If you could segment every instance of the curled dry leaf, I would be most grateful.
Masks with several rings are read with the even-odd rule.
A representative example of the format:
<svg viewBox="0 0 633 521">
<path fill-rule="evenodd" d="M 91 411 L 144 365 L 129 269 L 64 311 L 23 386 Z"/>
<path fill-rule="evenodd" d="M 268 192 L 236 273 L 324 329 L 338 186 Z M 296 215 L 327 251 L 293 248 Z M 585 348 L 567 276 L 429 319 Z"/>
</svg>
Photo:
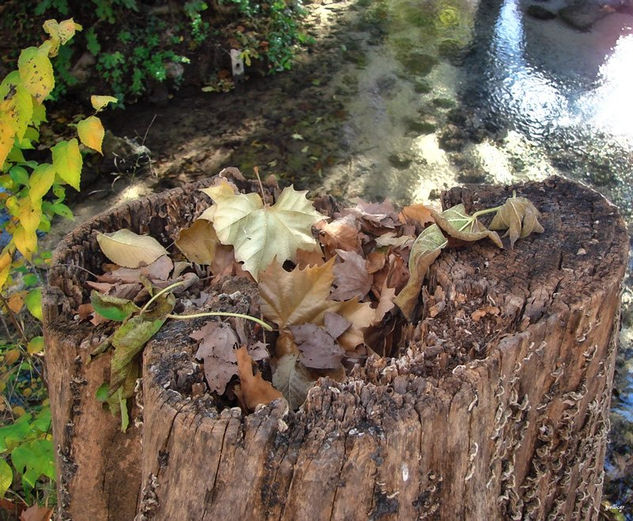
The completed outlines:
<svg viewBox="0 0 633 521">
<path fill-rule="evenodd" d="M 50 521 L 53 513 L 53 509 L 36 505 L 32 505 L 24 510 L 20 515 L 20 521 Z"/>
<path fill-rule="evenodd" d="M 442 248 L 446 247 L 447 241 L 437 224 L 434 224 L 424 229 L 413 244 L 409 259 L 409 269 L 410 275 L 409 280 L 406 285 L 394 300 L 395 304 L 399 307 L 407 319 L 411 322 L 423 281 L 430 266 L 440 254 Z"/>
<path fill-rule="evenodd" d="M 350 299 L 354 297 L 363 298 L 369 293 L 372 285 L 372 278 L 367 269 L 367 264 L 365 258 L 353 251 L 345 251 L 340 249 L 335 251 L 342 261 L 335 264 L 333 269 L 334 273 L 334 283 L 336 287 L 330 296 L 334 299 L 340 301 Z"/>
<path fill-rule="evenodd" d="M 541 233 L 545 230 L 538 221 L 540 213 L 527 198 L 519 197 L 512 197 L 507 199 L 503 206 L 497 211 L 490 224 L 490 228 L 494 230 L 500 230 L 507 229 L 505 236 L 510 236 L 511 249 L 518 238 L 524 238 L 533 233 Z"/>
<path fill-rule="evenodd" d="M 275 388 L 282 392 L 292 410 L 298 409 L 305 400 L 309 389 L 314 385 L 316 380 L 298 359 L 300 355 L 291 353 L 283 355 L 278 361 L 276 368 L 272 376 L 272 381 Z"/>
<path fill-rule="evenodd" d="M 100 232 L 97 236 L 97 241 L 104 255 L 111 261 L 121 266 L 129 268 L 137 268 L 143 265 L 148 265 L 152 263 L 162 256 L 168 253 L 162 245 L 152 237 L 145 235 L 139 235 L 128 229 L 122 229 L 115 232 L 105 234 Z"/>
<path fill-rule="evenodd" d="M 246 347 L 243 346 L 235 351 L 237 359 L 238 371 L 240 382 L 239 396 L 246 409 L 250 411 L 254 411 L 258 404 L 267 404 L 274 400 L 283 396 L 281 392 L 274 388 L 270 382 L 263 379 L 261 373 L 257 372 L 254 376 L 252 365 L 253 362 L 247 351 Z"/>
<path fill-rule="evenodd" d="M 463 202 L 448 209 L 441 213 L 441 214 L 431 209 L 431 213 L 436 223 L 445 233 L 454 238 L 464 241 L 470 242 L 479 240 L 487 237 L 491 239 L 498 247 L 503 248 L 501 240 L 496 232 L 486 229 L 475 217 L 467 215 Z"/>
<path fill-rule="evenodd" d="M 348 251 L 361 251 L 361 243 L 359 235 L 359 231 L 360 227 L 353 215 L 347 215 L 327 223 L 323 220 L 317 227 L 319 230 L 319 239 L 326 249 L 328 256 L 334 255 L 335 250 L 340 249 Z"/>
<path fill-rule="evenodd" d="M 404 247 L 409 243 L 414 241 L 414 237 L 409 235 L 404 235 L 398 236 L 393 232 L 388 232 L 383 234 L 382 234 L 376 238 L 376 245 L 379 247 L 393 246 L 396 247 Z"/>
<path fill-rule="evenodd" d="M 220 185 L 204 191 L 214 199 L 215 207 L 212 217 L 214 228 L 221 243 L 233 245 L 236 259 L 244 263 L 244 268 L 257 280 L 260 271 L 267 267 L 275 257 L 282 262 L 286 260 L 295 260 L 297 249 L 311 250 L 316 249 L 317 244 L 312 235 L 311 230 L 312 225 L 326 217 L 316 211 L 305 195 L 308 191 L 297 191 L 292 187 L 285 188 L 274 205 L 270 207 L 264 205 L 259 195 L 254 193 L 244 194 L 230 194 Z"/>
<path fill-rule="evenodd" d="M 198 219 L 188 228 L 181 230 L 175 242 L 175 244 L 188 260 L 195 263 L 208 265 L 213 262 L 219 241 L 212 223 L 204 219 Z"/>
<path fill-rule="evenodd" d="M 413 204 L 415 205 L 406 206 L 402 209 L 398 217 L 402 223 L 413 222 L 423 226 L 430 223 L 433 223 L 434 221 L 430 208 L 422 204 Z"/>
</svg>

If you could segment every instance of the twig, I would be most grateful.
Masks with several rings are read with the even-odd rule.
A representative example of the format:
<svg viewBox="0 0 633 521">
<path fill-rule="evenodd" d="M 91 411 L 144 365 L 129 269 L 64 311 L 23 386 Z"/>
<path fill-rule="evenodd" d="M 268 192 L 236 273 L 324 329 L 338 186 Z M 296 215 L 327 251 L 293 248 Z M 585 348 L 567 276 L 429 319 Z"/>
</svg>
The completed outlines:
<svg viewBox="0 0 633 521">
<path fill-rule="evenodd" d="M 222 316 L 226 317 L 243 318 L 255 322 L 260 325 L 265 329 L 269 331 L 273 331 L 273 328 L 268 324 L 262 320 L 252 316 L 244 314 L 228 312 L 204 312 L 200 313 L 185 315 L 180 315 L 168 314 L 167 316 L 168 318 L 184 320 L 185 319 L 193 319 L 197 318 L 206 317 Z"/>
</svg>

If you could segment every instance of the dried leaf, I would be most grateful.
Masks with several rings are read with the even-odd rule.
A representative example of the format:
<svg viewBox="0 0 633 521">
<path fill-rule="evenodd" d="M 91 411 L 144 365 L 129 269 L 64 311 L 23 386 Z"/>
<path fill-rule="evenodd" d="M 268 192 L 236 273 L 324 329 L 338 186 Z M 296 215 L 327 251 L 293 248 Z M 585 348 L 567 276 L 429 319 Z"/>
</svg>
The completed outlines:
<svg viewBox="0 0 633 521">
<path fill-rule="evenodd" d="M 260 274 L 259 291 L 262 311 L 267 318 L 273 321 L 281 328 L 291 325 L 296 325 L 311 322 L 318 323 L 323 318 L 323 313 L 329 310 L 334 303 L 328 300 L 331 286 L 334 279 L 333 266 L 333 259 L 321 266 L 309 267 L 302 270 L 296 268 L 291 272 L 285 271 L 278 262 L 274 262 Z"/>
<path fill-rule="evenodd" d="M 152 281 L 163 281 L 167 280 L 174 266 L 173 262 L 167 255 L 163 255 L 149 265 L 138 268 L 117 268 L 107 272 L 97 277 L 99 281 L 113 283 L 141 283 L 144 279 L 148 279 Z"/>
<path fill-rule="evenodd" d="M 324 328 L 313 324 L 309 323 L 297 326 L 291 326 L 290 330 L 301 353 L 299 359 L 305 367 L 315 369 L 335 369 L 339 367 L 345 351 L 338 345 L 333 337 Z"/>
<path fill-rule="evenodd" d="M 485 306 L 481 308 L 474 311 L 471 315 L 471 319 L 477 323 L 483 317 L 488 314 L 495 315 L 499 315 L 500 309 L 496 306 Z"/>
<path fill-rule="evenodd" d="M 470 242 L 479 240 L 487 237 L 491 239 L 498 247 L 503 248 L 501 240 L 496 232 L 487 229 L 475 218 L 467 214 L 463 202 L 448 209 L 441 213 L 431 210 L 434 219 L 438 226 L 446 233 L 452 237 L 460 240 Z"/>
<path fill-rule="evenodd" d="M 175 244 L 186 257 L 190 261 L 199 264 L 210 264 L 214 261 L 215 254 L 219 241 L 212 223 L 204 219 L 198 219 L 188 228 L 181 230 L 175 242 Z"/>
<path fill-rule="evenodd" d="M 413 242 L 415 238 L 413 236 L 407 235 L 396 236 L 395 232 L 389 232 L 382 234 L 376 238 L 376 245 L 379 247 L 388 247 L 386 246 L 403 247 L 409 243 Z"/>
<path fill-rule="evenodd" d="M 372 283 L 372 278 L 367 269 L 365 259 L 360 255 L 353 251 L 336 250 L 337 255 L 342 259 L 342 262 L 336 263 L 333 268 L 334 274 L 334 283 L 336 287 L 331 295 L 333 299 L 341 301 L 350 299 L 354 297 L 363 298 L 369 293 Z"/>
<path fill-rule="evenodd" d="M 145 235 L 139 235 L 128 229 L 122 229 L 115 232 L 106 234 L 100 233 L 97 236 L 97 240 L 102 251 L 109 260 L 121 266 L 129 268 L 137 268 L 144 264 L 149 265 L 163 255 L 169 254 L 162 245 L 152 237 Z"/>
<path fill-rule="evenodd" d="M 238 342 L 238 338 L 235 332 L 231 327 L 224 323 L 213 321 L 207 323 L 201 328 L 194 331 L 190 334 L 191 338 L 202 341 L 194 357 L 203 360 L 205 376 L 210 390 L 220 395 L 224 394 L 227 385 L 233 376 L 237 375 L 237 360 L 234 348 Z"/>
<path fill-rule="evenodd" d="M 356 199 L 356 206 L 345 210 L 345 211 L 357 216 L 366 224 L 369 224 L 372 229 L 383 229 L 385 228 L 392 229 L 396 227 L 398 223 L 398 218 L 395 209 L 390 201 L 384 201 L 380 203 L 371 203 L 358 199 Z"/>
<path fill-rule="evenodd" d="M 342 335 L 352 325 L 350 321 L 345 318 L 337 313 L 328 312 L 324 314 L 324 326 L 326 330 L 332 338 L 336 339 Z"/>
<path fill-rule="evenodd" d="M 253 412 L 258 404 L 267 404 L 276 399 L 282 397 L 282 393 L 273 387 L 271 383 L 263 379 L 259 371 L 253 376 L 252 360 L 248 353 L 247 348 L 243 346 L 235 351 L 237 359 L 238 370 L 238 374 L 240 381 L 240 389 L 239 391 L 241 399 L 247 409 Z"/>
<path fill-rule="evenodd" d="M 402 209 L 399 215 L 399 218 L 402 223 L 410 222 L 412 221 L 423 226 L 429 223 L 433 223 L 434 221 L 430 208 L 422 204 L 413 204 L 415 205 L 406 206 Z"/>
<path fill-rule="evenodd" d="M 323 252 L 318 244 L 316 249 L 309 251 L 304 250 L 300 249 L 297 252 L 295 262 L 296 266 L 302 269 L 309 266 L 319 266 L 325 263 Z"/>
<path fill-rule="evenodd" d="M 20 521 L 50 521 L 53 513 L 53 509 L 47 507 L 43 507 L 36 505 L 32 505 L 23 511 L 20 516 Z"/>
<path fill-rule="evenodd" d="M 319 230 L 319 238 L 321 242 L 325 247 L 329 255 L 332 256 L 335 250 L 340 249 L 348 251 L 361 251 L 361 244 L 359 234 L 360 227 L 353 215 L 347 215 L 330 222 L 321 222 L 317 227 Z"/>
<path fill-rule="evenodd" d="M 371 306 L 369 302 L 361 303 L 355 298 L 348 301 L 338 303 L 329 310 L 342 316 L 352 324 L 338 339 L 338 343 L 347 351 L 353 351 L 355 347 L 364 342 L 364 329 L 374 323 L 376 316 L 375 310 Z"/>
<path fill-rule="evenodd" d="M 395 288 L 384 286 L 381 291 L 379 300 L 376 308 L 375 323 L 379 323 L 390 310 L 395 306 Z"/>
<path fill-rule="evenodd" d="M 541 233 L 545 230 L 538 221 L 540 213 L 528 199 L 523 197 L 512 197 L 507 199 L 503 206 L 497 212 L 489 225 L 492 230 L 500 230 L 507 229 L 505 236 L 510 236 L 511 249 L 518 238 L 524 238 L 533 233 Z"/>
<path fill-rule="evenodd" d="M 292 410 L 298 409 L 305 400 L 309 389 L 314 385 L 316 380 L 310 373 L 298 360 L 298 354 L 286 354 L 279 359 L 276 368 L 272 376 L 273 385 L 282 392 Z"/>
<path fill-rule="evenodd" d="M 312 225 L 325 217 L 315 210 L 310 201 L 305 197 L 306 191 L 295 191 L 291 186 L 284 189 L 273 207 L 264 206 L 259 194 L 231 194 L 218 188 L 213 187 L 204 192 L 212 195 L 216 207 L 212 217 L 214 227 L 220 241 L 224 244 L 229 244 L 234 247 L 236 259 L 244 263 L 244 268 L 257 280 L 260 271 L 267 267 L 275 257 L 281 262 L 288 260 L 295 260 L 297 249 L 311 250 L 318 246 L 311 233 Z"/>
<path fill-rule="evenodd" d="M 400 308 L 407 319 L 411 321 L 413 317 L 413 313 L 415 309 L 424 278 L 430 266 L 440 254 L 442 248 L 446 247 L 447 241 L 437 224 L 434 224 L 424 229 L 413 244 L 409 259 L 409 266 L 410 278 L 406 285 L 393 301 Z"/>
</svg>

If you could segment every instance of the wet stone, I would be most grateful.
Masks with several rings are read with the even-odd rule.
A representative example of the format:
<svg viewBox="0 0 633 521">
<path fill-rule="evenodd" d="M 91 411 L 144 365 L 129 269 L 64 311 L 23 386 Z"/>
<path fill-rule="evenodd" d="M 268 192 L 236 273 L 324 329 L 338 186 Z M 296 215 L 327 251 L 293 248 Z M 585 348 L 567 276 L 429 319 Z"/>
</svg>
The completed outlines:
<svg viewBox="0 0 633 521">
<path fill-rule="evenodd" d="M 405 169 L 409 167 L 412 161 L 412 157 L 408 153 L 402 152 L 396 152 L 389 155 L 388 160 L 390 164 L 396 168 L 401 169 Z"/>
<path fill-rule="evenodd" d="M 430 119 L 422 119 L 404 118 L 404 124 L 408 133 L 413 133 L 417 135 L 423 135 L 432 133 L 435 131 L 437 123 L 435 120 Z"/>
<path fill-rule="evenodd" d="M 527 15 L 537 19 L 544 20 L 550 20 L 556 18 L 557 14 L 549 10 L 540 5 L 533 4 L 529 6 L 526 10 Z"/>
<path fill-rule="evenodd" d="M 424 76 L 428 75 L 438 62 L 436 57 L 426 54 L 418 52 L 411 52 L 400 58 L 402 65 L 412 74 Z"/>
<path fill-rule="evenodd" d="M 463 46 L 459 41 L 448 39 L 440 42 L 438 49 L 438 53 L 440 57 L 446 60 L 453 65 L 458 67 L 462 65 L 468 53 L 468 47 Z"/>
<path fill-rule="evenodd" d="M 431 103 L 438 108 L 449 109 L 454 108 L 456 104 L 454 100 L 447 98 L 434 98 Z"/>
<path fill-rule="evenodd" d="M 462 149 L 466 145 L 467 137 L 465 132 L 457 126 L 453 124 L 448 124 L 438 136 L 438 140 L 440 147 L 447 151 L 457 151 Z"/>
</svg>

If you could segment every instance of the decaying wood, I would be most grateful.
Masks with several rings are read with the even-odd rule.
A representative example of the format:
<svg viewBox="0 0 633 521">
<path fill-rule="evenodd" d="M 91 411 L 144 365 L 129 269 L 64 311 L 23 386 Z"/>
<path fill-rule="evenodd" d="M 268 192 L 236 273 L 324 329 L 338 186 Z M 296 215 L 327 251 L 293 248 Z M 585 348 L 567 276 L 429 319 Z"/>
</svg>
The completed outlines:
<svg viewBox="0 0 633 521">
<path fill-rule="evenodd" d="M 64 265 L 76 263 L 94 272 L 103 261 L 92 233 L 125 227 L 151 233 L 167 246 L 176 232 L 208 203 L 190 187 L 150 198 L 98 218 L 69 236 L 56 253 L 45 299 L 47 358 L 60 476 L 60 518 L 76 520 L 274 520 L 416 520 L 597 519 L 603 476 L 603 466 L 618 324 L 619 291 L 627 260 L 628 238 L 615 209 L 594 191 L 556 177 L 547 181 L 514 187 L 540 209 L 545 232 L 517 242 L 513 250 L 499 250 L 486 242 L 443 252 L 431 269 L 429 286 L 425 291 L 426 319 L 401 331 L 400 351 L 394 359 L 371 359 L 341 383 L 325 379 L 310 391 L 306 403 L 295 414 L 280 400 L 247 416 L 237 408 L 226 409 L 209 394 L 199 392 L 203 376 L 189 332 L 197 325 L 185 322 L 168 323 L 146 347 L 144 352 L 142 390 L 133 414 L 133 427 L 125 434 L 118 432 L 118 422 L 93 399 L 96 389 L 107 376 L 108 357 L 87 364 L 89 352 L 105 332 L 74 322 L 71 316 L 82 299 L 84 272 Z M 469 187 L 448 191 L 443 200 L 445 207 L 463 201 L 469 211 L 502 203 L 513 187 Z M 228 287 L 225 296 L 245 312 L 255 305 L 253 293 Z"/>
</svg>

